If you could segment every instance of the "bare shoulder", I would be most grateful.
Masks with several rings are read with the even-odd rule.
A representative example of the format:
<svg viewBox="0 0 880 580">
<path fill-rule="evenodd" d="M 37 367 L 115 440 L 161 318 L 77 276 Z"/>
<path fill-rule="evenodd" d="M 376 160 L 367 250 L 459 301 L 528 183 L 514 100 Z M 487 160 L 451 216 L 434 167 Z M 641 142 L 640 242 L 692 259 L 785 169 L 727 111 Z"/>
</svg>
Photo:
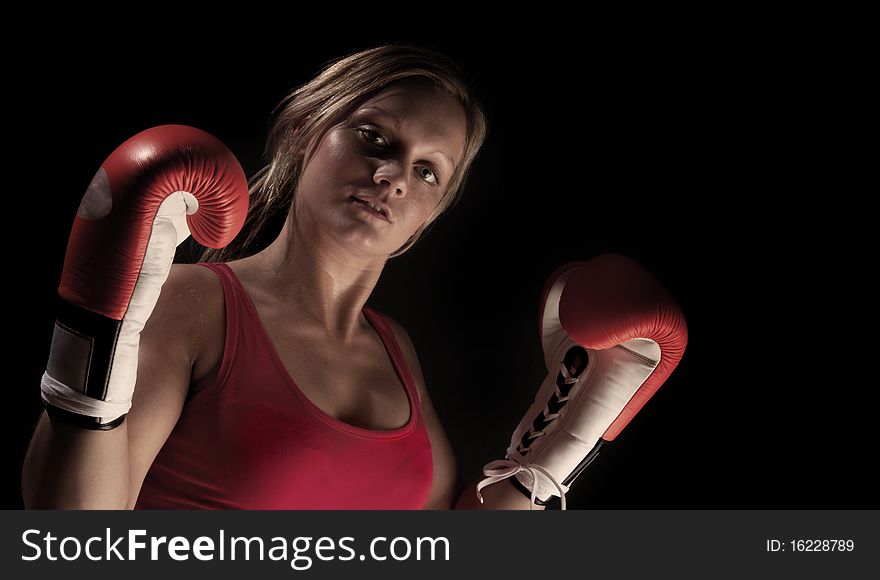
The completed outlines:
<svg viewBox="0 0 880 580">
<path fill-rule="evenodd" d="M 197 379 L 201 373 L 211 369 L 201 369 L 212 354 L 221 355 L 225 321 L 224 297 L 221 283 L 214 272 L 205 267 L 192 264 L 173 264 L 162 290 L 155 308 L 144 329 L 145 338 L 161 349 L 186 357 L 193 370 L 193 379 Z M 218 342 L 221 350 L 218 354 Z"/>
<path fill-rule="evenodd" d="M 208 268 L 194 264 L 173 264 L 168 277 L 162 289 L 162 296 L 169 298 L 168 303 L 182 310 L 198 311 L 200 305 L 209 305 L 223 302 L 222 287 L 216 274 Z"/>
</svg>

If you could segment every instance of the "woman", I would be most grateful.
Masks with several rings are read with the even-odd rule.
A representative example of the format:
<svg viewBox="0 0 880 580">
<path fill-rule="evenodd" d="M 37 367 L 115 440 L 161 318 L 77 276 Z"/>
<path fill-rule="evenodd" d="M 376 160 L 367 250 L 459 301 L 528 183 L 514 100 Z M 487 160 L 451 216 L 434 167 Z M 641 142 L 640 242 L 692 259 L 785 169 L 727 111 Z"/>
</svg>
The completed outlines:
<svg viewBox="0 0 880 580">
<path fill-rule="evenodd" d="M 89 454 L 55 451 L 66 458 L 79 455 L 83 466 L 98 457 L 116 457 L 130 465 L 125 477 L 69 492 L 81 498 L 122 503 L 128 508 L 249 509 L 403 509 L 468 507 L 529 509 L 531 502 L 510 485 L 494 485 L 477 504 L 473 484 L 459 496 L 454 456 L 427 393 L 415 349 L 406 331 L 392 319 L 364 306 L 389 258 L 407 251 L 455 199 L 486 136 L 486 122 L 480 106 L 469 93 L 454 62 L 434 51 L 396 43 L 356 53 L 328 65 L 315 79 L 293 92 L 281 103 L 268 142 L 269 163 L 251 184 L 251 206 L 243 233 L 223 251 L 205 253 L 203 264 L 173 266 L 141 338 L 137 386 L 124 427 L 126 440 L 100 441 L 101 433 L 93 433 Z M 284 218 L 280 233 L 266 248 L 258 248 L 277 216 Z M 48 427 L 43 416 L 28 455 L 38 455 Z"/>
</svg>

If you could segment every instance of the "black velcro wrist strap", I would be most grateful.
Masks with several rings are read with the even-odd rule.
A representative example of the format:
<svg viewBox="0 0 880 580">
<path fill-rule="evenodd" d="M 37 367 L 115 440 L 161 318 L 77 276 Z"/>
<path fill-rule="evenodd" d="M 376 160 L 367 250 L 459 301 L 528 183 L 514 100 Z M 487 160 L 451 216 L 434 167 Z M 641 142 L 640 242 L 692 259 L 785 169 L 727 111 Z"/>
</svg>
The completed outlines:
<svg viewBox="0 0 880 580">
<path fill-rule="evenodd" d="M 519 490 L 527 498 L 531 501 L 532 494 L 530 490 L 526 487 L 514 476 L 509 478 L 509 479 L 517 490 Z M 548 502 L 543 501 L 536 496 L 534 501 L 535 505 L 546 506 Z"/>
<path fill-rule="evenodd" d="M 123 415 L 108 423 L 100 423 L 99 418 L 81 415 L 57 407 L 44 401 L 43 403 L 50 418 L 53 422 L 60 422 L 75 427 L 92 430 L 111 430 L 121 425 L 127 415 Z"/>
<path fill-rule="evenodd" d="M 57 381 L 93 399 L 106 401 L 112 363 L 122 324 L 121 322 L 71 304 L 59 297 L 55 329 L 47 369 L 48 374 Z"/>
</svg>

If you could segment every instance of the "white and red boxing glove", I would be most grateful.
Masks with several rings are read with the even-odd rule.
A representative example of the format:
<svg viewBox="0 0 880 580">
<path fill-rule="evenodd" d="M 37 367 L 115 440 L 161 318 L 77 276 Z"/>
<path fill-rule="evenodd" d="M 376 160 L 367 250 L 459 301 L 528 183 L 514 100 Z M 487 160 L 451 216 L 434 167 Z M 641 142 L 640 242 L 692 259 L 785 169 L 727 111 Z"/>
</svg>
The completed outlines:
<svg viewBox="0 0 880 580">
<path fill-rule="evenodd" d="M 560 496 L 562 510 L 566 507 L 565 496 L 573 482 L 596 456 L 602 445 L 613 440 L 639 411 L 675 369 L 686 348 L 687 330 L 684 318 L 674 299 L 648 271 L 632 259 L 616 254 L 604 254 L 585 262 L 571 262 L 557 269 L 547 281 L 542 294 L 539 330 L 548 374 L 529 409 L 515 430 L 504 460 L 496 460 L 483 467 L 486 478 L 477 484 L 477 497 L 482 504 L 481 488 L 507 478 L 534 503 L 545 505 L 552 496 Z"/>
<path fill-rule="evenodd" d="M 106 159 L 87 189 L 77 213 L 70 236 L 59 289 L 60 304 L 47 367 L 41 382 L 41 396 L 50 416 L 88 429 L 105 430 L 119 426 L 130 408 L 136 381 L 140 334 L 155 305 L 172 265 L 176 247 L 191 234 L 201 245 L 221 249 L 235 237 L 243 225 L 248 205 L 248 180 L 234 155 L 218 140 L 206 132 L 183 125 L 164 125 L 145 130 L 126 141 Z"/>
</svg>

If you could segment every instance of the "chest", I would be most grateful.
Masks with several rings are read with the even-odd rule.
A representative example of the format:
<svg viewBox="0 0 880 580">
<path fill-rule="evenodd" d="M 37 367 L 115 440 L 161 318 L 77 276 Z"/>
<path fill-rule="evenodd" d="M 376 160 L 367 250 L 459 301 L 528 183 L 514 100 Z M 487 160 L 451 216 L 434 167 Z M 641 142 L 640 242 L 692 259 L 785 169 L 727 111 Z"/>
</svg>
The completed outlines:
<svg viewBox="0 0 880 580">
<path fill-rule="evenodd" d="M 381 339 L 372 327 L 364 329 L 353 342 L 345 346 L 328 341 L 306 325 L 272 312 L 270 308 L 263 307 L 260 317 L 263 329 L 273 346 L 276 354 L 293 381 L 306 397 L 324 413 L 338 420 L 366 429 L 385 430 L 395 429 L 406 425 L 410 417 L 409 398 Z"/>
</svg>

